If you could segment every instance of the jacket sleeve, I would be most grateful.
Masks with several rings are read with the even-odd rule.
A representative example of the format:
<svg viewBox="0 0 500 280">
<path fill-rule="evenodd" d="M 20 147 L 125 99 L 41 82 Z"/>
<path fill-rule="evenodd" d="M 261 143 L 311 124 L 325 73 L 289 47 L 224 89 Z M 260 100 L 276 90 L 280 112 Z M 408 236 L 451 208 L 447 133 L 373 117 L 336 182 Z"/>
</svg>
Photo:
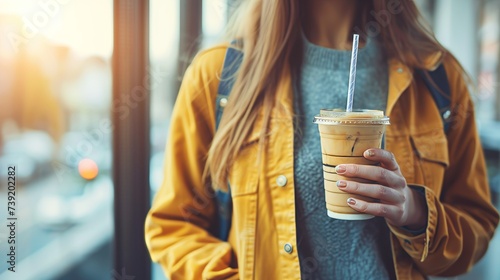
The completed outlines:
<svg viewBox="0 0 500 280">
<path fill-rule="evenodd" d="M 414 259 L 414 263 L 427 275 L 453 276 L 465 273 L 485 254 L 499 220 L 498 212 L 492 204 L 487 178 L 485 161 L 475 122 L 474 107 L 458 63 L 454 58 L 450 57 L 445 60 L 445 67 L 447 72 L 452 93 L 452 118 L 447 138 L 448 142 L 449 166 L 445 174 L 442 192 L 439 196 L 426 186 L 416 186 L 424 189 L 425 197 L 428 208 L 428 224 L 425 232 L 415 236 L 404 230 L 391 226 L 391 231 L 395 234 L 405 251 Z"/>
<path fill-rule="evenodd" d="M 163 182 L 154 200 L 145 222 L 145 233 L 146 243 L 153 261 L 159 263 L 169 279 L 237 279 L 238 269 L 230 266 L 236 263 L 232 248 L 229 244 L 211 236 L 208 230 L 215 214 L 215 209 L 212 194 L 209 186 L 205 188 L 201 178 L 207 153 L 214 131 L 214 102 L 218 83 L 215 72 L 220 70 L 222 63 L 213 63 L 214 56 L 201 53 L 196 57 L 191 66 L 187 69 L 172 115 L 165 156 Z M 219 53 L 225 51 L 211 50 Z"/>
</svg>

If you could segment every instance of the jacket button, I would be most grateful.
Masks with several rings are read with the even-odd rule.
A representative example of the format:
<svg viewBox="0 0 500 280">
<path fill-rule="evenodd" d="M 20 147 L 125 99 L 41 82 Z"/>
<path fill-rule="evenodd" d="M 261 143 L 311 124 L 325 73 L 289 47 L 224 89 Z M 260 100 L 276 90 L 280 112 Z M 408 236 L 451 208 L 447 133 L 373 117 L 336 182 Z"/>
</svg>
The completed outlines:
<svg viewBox="0 0 500 280">
<path fill-rule="evenodd" d="M 228 99 L 224 97 L 220 99 L 219 103 L 220 107 L 224 107 L 223 108 L 227 105 Z"/>
<path fill-rule="evenodd" d="M 290 243 L 286 243 L 284 246 L 284 251 L 289 254 L 291 254 L 293 251 L 293 247 Z"/>
<path fill-rule="evenodd" d="M 287 182 L 287 180 L 286 176 L 282 175 L 279 175 L 276 180 L 277 185 L 281 187 L 282 187 L 286 186 Z"/>
<path fill-rule="evenodd" d="M 442 117 L 446 120 L 451 116 L 451 112 L 450 110 L 446 110 L 443 114 Z"/>
<path fill-rule="evenodd" d="M 404 72 L 403 68 L 400 67 L 400 69 L 399 67 L 396 71 L 399 73 L 403 73 Z"/>
</svg>

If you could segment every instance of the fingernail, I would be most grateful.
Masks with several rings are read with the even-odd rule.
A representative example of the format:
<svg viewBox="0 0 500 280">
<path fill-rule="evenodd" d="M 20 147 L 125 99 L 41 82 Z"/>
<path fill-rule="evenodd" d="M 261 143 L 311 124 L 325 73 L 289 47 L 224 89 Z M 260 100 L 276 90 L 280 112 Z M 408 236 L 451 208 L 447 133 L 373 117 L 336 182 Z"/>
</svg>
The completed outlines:
<svg viewBox="0 0 500 280">
<path fill-rule="evenodd" d="M 364 154 L 365 154 L 365 157 L 373 157 L 375 154 L 376 153 L 372 150 L 366 150 Z"/>
<path fill-rule="evenodd" d="M 356 200 L 352 198 L 348 198 L 347 201 L 348 204 L 351 205 L 355 205 L 356 204 Z"/>
<path fill-rule="evenodd" d="M 345 188 L 346 186 L 346 182 L 344 181 L 337 181 L 336 183 L 337 187 L 341 188 Z"/>
<path fill-rule="evenodd" d="M 346 170 L 345 166 L 341 165 L 337 165 L 335 169 L 338 174 L 341 174 L 345 172 Z"/>
</svg>

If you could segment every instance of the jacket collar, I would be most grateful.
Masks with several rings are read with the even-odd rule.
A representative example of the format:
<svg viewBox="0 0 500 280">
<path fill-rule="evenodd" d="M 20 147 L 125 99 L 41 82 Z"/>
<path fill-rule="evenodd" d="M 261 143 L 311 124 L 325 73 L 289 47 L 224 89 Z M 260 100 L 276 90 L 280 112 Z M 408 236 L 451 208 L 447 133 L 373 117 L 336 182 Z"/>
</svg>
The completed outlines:
<svg viewBox="0 0 500 280">
<path fill-rule="evenodd" d="M 388 73 L 389 77 L 389 81 L 388 94 L 387 105 L 385 113 L 386 115 L 390 115 L 394 106 L 396 102 L 402 94 L 409 86 L 413 79 L 413 74 L 411 69 L 400 61 L 395 59 L 390 59 L 388 65 L 389 65 L 389 69 Z"/>
<path fill-rule="evenodd" d="M 411 83 L 413 79 L 413 69 L 412 69 L 397 59 L 390 59 L 388 64 L 389 66 L 389 88 L 387 104 L 385 115 L 390 115 L 395 104 L 404 91 L 408 88 Z M 428 71 L 432 71 L 436 69 L 441 62 L 443 57 L 443 53 L 437 52 L 427 57 L 424 61 L 424 69 Z"/>
</svg>

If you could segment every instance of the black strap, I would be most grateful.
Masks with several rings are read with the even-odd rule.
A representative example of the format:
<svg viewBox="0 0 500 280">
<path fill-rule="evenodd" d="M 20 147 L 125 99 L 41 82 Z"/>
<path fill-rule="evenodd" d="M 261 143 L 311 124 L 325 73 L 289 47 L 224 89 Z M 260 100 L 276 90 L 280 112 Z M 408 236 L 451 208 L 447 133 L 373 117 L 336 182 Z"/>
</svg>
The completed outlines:
<svg viewBox="0 0 500 280">
<path fill-rule="evenodd" d="M 217 129 L 219 125 L 225 105 L 227 104 L 229 95 L 233 86 L 235 75 L 243 58 L 243 53 L 231 46 L 227 49 L 218 90 L 218 94 L 216 98 L 216 119 L 215 128 Z M 212 234 L 220 239 L 220 240 L 227 241 L 231 227 L 232 211 L 232 204 L 231 189 L 228 183 L 228 191 L 226 192 L 219 190 L 215 190 L 215 199 L 217 207 L 217 220 L 215 225 L 214 225 Z M 231 45 L 236 44 L 233 41 Z"/>
<path fill-rule="evenodd" d="M 420 75 L 424 81 L 432 96 L 439 110 L 442 120 L 444 128 L 445 134 L 449 130 L 451 118 L 451 93 L 446 71 L 442 63 L 434 71 L 430 71 L 416 70 Z M 427 73 L 428 75 L 424 74 Z"/>
</svg>

